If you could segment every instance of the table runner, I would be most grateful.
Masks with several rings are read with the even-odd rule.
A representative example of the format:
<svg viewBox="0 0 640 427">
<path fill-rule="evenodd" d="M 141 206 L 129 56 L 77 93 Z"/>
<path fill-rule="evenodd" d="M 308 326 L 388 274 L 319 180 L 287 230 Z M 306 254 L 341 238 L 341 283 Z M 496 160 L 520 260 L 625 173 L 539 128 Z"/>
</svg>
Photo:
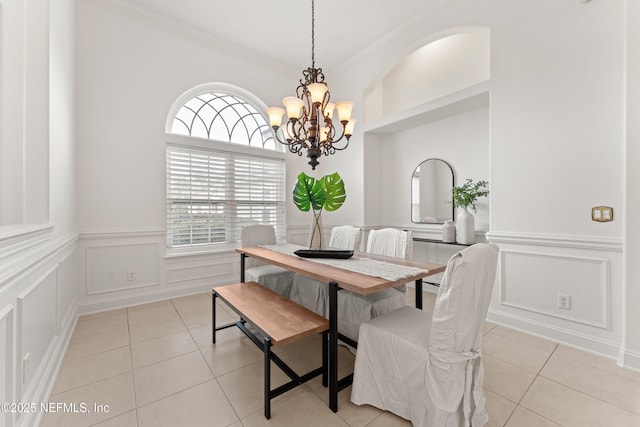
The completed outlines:
<svg viewBox="0 0 640 427">
<path fill-rule="evenodd" d="M 311 261 L 358 273 L 382 278 L 390 281 L 394 281 L 413 276 L 423 273 L 425 270 L 419 268 L 401 265 L 372 259 L 364 257 L 354 257 L 356 258 L 342 259 L 314 258 Z M 277 245 L 261 245 L 260 247 L 288 255 L 295 256 L 294 251 L 306 248 L 302 246 L 294 244 L 279 244 Z"/>
</svg>

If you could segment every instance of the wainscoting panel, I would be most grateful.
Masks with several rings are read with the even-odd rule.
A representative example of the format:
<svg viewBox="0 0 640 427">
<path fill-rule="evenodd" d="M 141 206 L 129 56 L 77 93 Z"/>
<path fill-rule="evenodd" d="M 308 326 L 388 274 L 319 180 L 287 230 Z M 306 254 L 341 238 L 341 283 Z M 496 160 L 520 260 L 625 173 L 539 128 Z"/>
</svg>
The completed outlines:
<svg viewBox="0 0 640 427">
<path fill-rule="evenodd" d="M 575 256 L 561 256 L 539 253 L 502 250 L 501 255 L 501 304 L 602 328 L 608 328 L 607 308 L 609 304 L 609 270 L 609 262 L 603 259 Z M 560 296 L 568 296 L 570 300 L 568 308 L 558 307 Z"/>
<path fill-rule="evenodd" d="M 100 244 L 94 243 L 87 244 L 85 249 L 86 263 L 86 294 L 91 295 L 159 285 L 159 248 L 157 243 L 137 242 L 123 243 L 116 242 Z"/>
<path fill-rule="evenodd" d="M 17 383 L 20 397 L 24 397 L 23 393 L 29 386 L 39 368 L 46 357 L 51 344 L 56 336 L 57 328 L 56 298 L 57 290 L 57 273 L 55 269 L 49 272 L 24 292 L 17 297 L 17 339 L 18 347 L 16 353 L 18 357 L 16 365 L 22 371 L 17 373 Z"/>
<path fill-rule="evenodd" d="M 239 255 L 232 249 L 207 252 L 184 252 L 166 253 L 166 238 L 163 230 L 125 230 L 123 231 L 95 232 L 83 233 L 80 238 L 79 269 L 84 280 L 78 311 L 82 314 L 147 303 L 160 300 L 209 291 L 216 285 L 227 284 L 239 281 Z"/>
<path fill-rule="evenodd" d="M 60 331 L 68 324 L 74 321 L 76 316 L 78 295 L 77 276 L 77 253 L 74 251 L 63 259 L 59 264 L 57 282 L 58 280 L 58 321 L 57 330 Z"/>
<path fill-rule="evenodd" d="M 0 309 L 0 403 L 7 402 L 15 402 L 12 394 L 14 373 L 13 366 L 14 366 L 12 358 L 14 349 L 13 344 L 13 306 L 10 305 Z M 0 427 L 11 427 L 11 413 L 0 412 Z"/>
<path fill-rule="evenodd" d="M 491 321 L 548 338 L 555 341 L 579 347 L 620 360 L 624 330 L 624 307 L 622 263 L 622 240 L 608 237 L 585 236 L 537 235 L 529 234 L 488 232 L 487 239 L 498 244 L 501 249 L 499 268 L 488 318 Z M 565 308 L 559 307 L 559 299 L 562 295 L 570 297 L 569 306 Z"/>
<path fill-rule="evenodd" d="M 238 282 L 240 277 L 234 264 L 239 264 L 239 256 L 232 256 L 232 260 L 227 257 L 221 259 L 214 257 L 204 260 L 184 260 L 177 262 L 167 263 L 167 284 L 172 285 L 188 282 L 205 282 L 213 284 L 220 280 L 227 281 L 237 275 Z"/>
<path fill-rule="evenodd" d="M 0 248 L 6 255 L 2 260 L 3 268 L 0 274 L 0 402 L 46 402 L 75 324 L 78 293 L 78 276 L 75 263 L 77 235 L 58 236 L 54 240 L 51 235 L 52 226 L 29 226 L 13 228 L 10 237 L 0 237 Z M 0 413 L 0 427 L 38 426 L 42 412 L 21 412 L 7 415 Z"/>
</svg>

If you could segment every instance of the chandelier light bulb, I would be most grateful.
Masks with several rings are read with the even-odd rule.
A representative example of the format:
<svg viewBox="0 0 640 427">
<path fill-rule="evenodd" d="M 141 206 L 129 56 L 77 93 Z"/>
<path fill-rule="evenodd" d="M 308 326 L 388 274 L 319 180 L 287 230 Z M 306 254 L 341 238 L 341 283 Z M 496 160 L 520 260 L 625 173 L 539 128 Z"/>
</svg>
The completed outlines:
<svg viewBox="0 0 640 427">
<path fill-rule="evenodd" d="M 314 83 L 307 85 L 307 89 L 310 93 L 313 104 L 322 104 L 326 93 L 328 92 L 328 88 L 326 84 L 320 83 Z"/>
<path fill-rule="evenodd" d="M 338 114 L 340 122 L 347 122 L 350 120 L 353 107 L 354 107 L 354 103 L 350 101 L 341 101 L 336 103 L 336 109 L 338 110 Z"/>
<path fill-rule="evenodd" d="M 354 128 L 356 120 L 354 119 L 350 119 L 347 123 L 345 127 L 345 131 L 344 132 L 347 138 L 349 138 L 353 133 Z"/>
<path fill-rule="evenodd" d="M 276 128 L 280 127 L 285 110 L 281 108 L 277 107 L 270 107 L 266 110 L 268 115 L 270 124 L 271 126 Z"/>
<path fill-rule="evenodd" d="M 283 104 L 285 105 L 289 119 L 296 119 L 300 118 L 302 110 L 304 106 L 304 102 L 300 99 L 296 97 L 291 96 L 283 99 Z"/>
</svg>

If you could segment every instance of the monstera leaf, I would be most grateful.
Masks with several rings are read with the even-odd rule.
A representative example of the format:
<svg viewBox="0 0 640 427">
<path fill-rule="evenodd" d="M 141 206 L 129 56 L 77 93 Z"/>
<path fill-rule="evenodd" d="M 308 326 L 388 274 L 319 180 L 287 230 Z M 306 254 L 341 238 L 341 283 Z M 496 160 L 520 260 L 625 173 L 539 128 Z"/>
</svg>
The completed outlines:
<svg viewBox="0 0 640 427">
<path fill-rule="evenodd" d="M 323 208 L 325 201 L 325 193 L 322 187 L 320 180 L 316 181 L 316 179 L 307 175 L 304 172 L 298 175 L 298 179 L 293 189 L 293 201 L 300 211 L 309 211 L 312 207 L 314 211 L 319 210 Z"/>
<path fill-rule="evenodd" d="M 346 199 L 346 194 L 344 182 L 337 172 L 330 175 L 327 175 L 320 179 L 325 195 L 324 209 L 328 211 L 335 211 L 341 207 Z"/>
<path fill-rule="evenodd" d="M 298 175 L 297 181 L 293 189 L 293 202 L 300 210 L 306 212 L 313 209 L 313 225 L 311 235 L 309 242 L 309 250 L 313 247 L 322 248 L 322 238 L 320 218 L 323 208 L 329 211 L 334 211 L 341 207 L 346 199 L 346 195 L 344 183 L 338 173 L 327 175 L 317 180 L 307 175 L 303 172 Z"/>
<path fill-rule="evenodd" d="M 302 211 L 308 211 L 312 209 L 315 211 L 320 211 L 324 208 L 328 211 L 334 211 L 342 206 L 346 198 L 344 182 L 338 173 L 327 175 L 317 180 L 303 173 L 299 174 L 296 184 L 293 189 L 293 203 Z"/>
</svg>

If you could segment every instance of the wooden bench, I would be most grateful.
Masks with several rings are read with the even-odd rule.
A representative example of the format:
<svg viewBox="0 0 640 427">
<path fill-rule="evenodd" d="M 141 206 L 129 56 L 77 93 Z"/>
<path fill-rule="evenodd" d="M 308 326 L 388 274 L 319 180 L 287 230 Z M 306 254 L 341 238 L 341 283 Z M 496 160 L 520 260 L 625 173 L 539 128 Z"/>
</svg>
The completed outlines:
<svg viewBox="0 0 640 427">
<path fill-rule="evenodd" d="M 254 282 L 247 282 L 217 287 L 212 289 L 212 342 L 216 344 L 216 331 L 237 325 L 264 353 L 264 396 L 265 418 L 270 419 L 270 401 L 279 395 L 322 374 L 322 384 L 327 387 L 328 361 L 327 338 L 329 320 L 301 306 L 273 291 Z M 280 347 L 322 332 L 322 366 L 300 376 L 271 351 L 271 346 Z M 216 300 L 217 296 L 241 317 L 238 322 L 216 327 Z M 285 384 L 271 391 L 270 378 L 270 364 L 271 360 L 292 380 Z M 263 334 L 262 340 L 246 326 L 245 321 L 255 325 Z"/>
</svg>

